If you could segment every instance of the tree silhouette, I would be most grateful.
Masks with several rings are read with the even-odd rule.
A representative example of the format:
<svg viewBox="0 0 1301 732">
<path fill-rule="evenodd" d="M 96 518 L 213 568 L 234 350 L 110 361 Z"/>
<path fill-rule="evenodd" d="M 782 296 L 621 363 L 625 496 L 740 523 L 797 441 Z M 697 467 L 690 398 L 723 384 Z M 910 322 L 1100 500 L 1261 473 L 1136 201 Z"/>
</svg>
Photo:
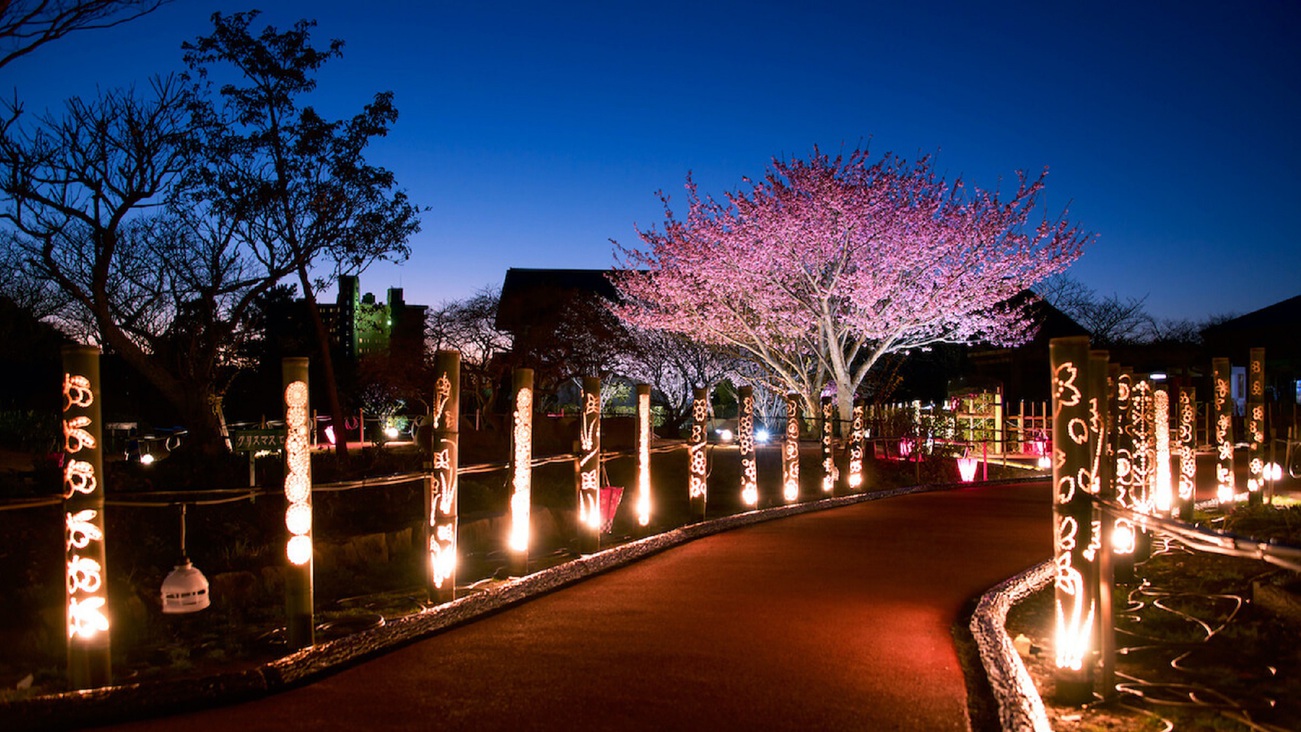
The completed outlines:
<svg viewBox="0 0 1301 732">
<path fill-rule="evenodd" d="M 170 0 L 6 0 L 0 3 L 0 68 L 48 43 L 80 30 L 101 29 L 116 26 L 152 12 Z"/>
<path fill-rule="evenodd" d="M 323 49 L 310 45 L 312 21 L 302 20 L 285 32 L 268 25 L 256 36 L 249 27 L 259 14 L 255 12 L 212 15 L 213 33 L 183 44 L 186 63 L 199 78 L 236 72 L 239 81 L 220 86 L 221 104 L 206 108 L 206 165 L 198 170 L 208 198 L 239 223 L 247 237 L 277 243 L 292 252 L 298 277 L 318 339 L 330 410 L 337 425 L 346 418 L 338 392 L 329 334 L 320 314 L 316 294 L 342 274 L 357 274 L 377 259 L 403 260 L 409 255 L 408 238 L 419 230 L 419 209 L 409 202 L 390 171 L 367 163 L 364 152 L 372 138 L 384 136 L 398 116 L 390 92 L 379 93 L 359 114 L 345 120 L 326 120 L 304 102 L 317 85 L 315 74 L 327 60 L 341 56 L 342 41 L 333 40 Z M 346 441 L 339 440 L 338 452 L 346 456 Z M 324 266 L 325 276 L 313 278 Z"/>
</svg>

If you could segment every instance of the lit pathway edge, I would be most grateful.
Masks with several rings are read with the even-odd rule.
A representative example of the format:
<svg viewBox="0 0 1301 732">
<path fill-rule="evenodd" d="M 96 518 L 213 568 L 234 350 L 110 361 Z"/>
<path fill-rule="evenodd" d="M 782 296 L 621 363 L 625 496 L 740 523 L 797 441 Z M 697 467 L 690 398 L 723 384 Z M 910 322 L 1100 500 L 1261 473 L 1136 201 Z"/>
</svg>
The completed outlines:
<svg viewBox="0 0 1301 732">
<path fill-rule="evenodd" d="M 1006 616 L 1011 608 L 1053 581 L 1056 564 L 1048 560 L 995 586 L 981 597 L 970 621 L 970 630 L 978 647 L 982 663 L 998 706 L 1001 729 L 1010 732 L 1033 730 L 1037 732 L 1052 732 L 1041 697 L 1005 629 Z"/>
<path fill-rule="evenodd" d="M 41 696 L 0 703 L 0 721 L 5 730 L 68 729 L 121 722 L 244 701 L 303 685 L 348 666 L 584 579 L 705 536 L 786 517 L 894 497 L 986 485 L 1012 484 L 1043 479 L 1038 478 L 980 483 L 934 484 L 870 492 L 757 510 L 696 523 L 588 555 L 471 594 L 420 613 L 397 618 L 380 627 L 306 648 L 256 668 L 195 679 L 130 684 Z M 980 644 L 982 659 L 989 669 L 984 643 Z M 973 617 L 972 632 L 981 640 Z"/>
</svg>

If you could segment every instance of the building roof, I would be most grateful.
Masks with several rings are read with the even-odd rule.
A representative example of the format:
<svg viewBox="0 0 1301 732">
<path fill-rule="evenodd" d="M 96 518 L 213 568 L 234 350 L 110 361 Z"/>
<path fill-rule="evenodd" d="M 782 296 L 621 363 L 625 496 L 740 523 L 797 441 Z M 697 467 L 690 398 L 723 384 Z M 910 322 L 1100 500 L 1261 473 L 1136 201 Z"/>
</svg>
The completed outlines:
<svg viewBox="0 0 1301 732">
<path fill-rule="evenodd" d="M 1296 357 L 1301 354 L 1301 294 L 1266 307 L 1203 329 L 1202 336 L 1207 349 L 1218 355 L 1234 358 L 1245 357 L 1248 348 L 1265 347 L 1267 357 Z"/>
<path fill-rule="evenodd" d="M 498 328 L 509 331 L 514 331 L 529 324 L 548 320 L 545 315 L 561 310 L 576 296 L 594 295 L 613 302 L 619 301 L 619 294 L 607 276 L 614 270 L 576 269 L 539 269 L 509 268 L 506 273 L 501 292 L 496 322 Z"/>
</svg>

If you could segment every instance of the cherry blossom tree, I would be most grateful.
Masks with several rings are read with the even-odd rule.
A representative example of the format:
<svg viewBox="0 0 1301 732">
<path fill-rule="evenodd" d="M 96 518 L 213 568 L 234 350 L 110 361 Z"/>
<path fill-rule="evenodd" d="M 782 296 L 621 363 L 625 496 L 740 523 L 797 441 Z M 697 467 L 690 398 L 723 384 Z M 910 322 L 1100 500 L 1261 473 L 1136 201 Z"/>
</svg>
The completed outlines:
<svg viewBox="0 0 1301 732">
<path fill-rule="evenodd" d="M 676 217 L 663 193 L 666 219 L 662 226 L 639 231 L 641 248 L 614 245 L 623 270 L 612 277 L 624 301 L 615 310 L 630 324 L 682 333 L 704 342 L 734 347 L 760 361 L 802 397 L 810 414 L 825 383 L 834 385 L 841 414 L 848 414 L 856 390 L 883 356 L 946 342 L 1012 344 L 1026 339 L 1030 325 L 1021 310 L 1007 304 L 1009 298 L 1069 266 L 1092 237 L 1061 215 L 1031 223 L 1045 180 L 1018 174 L 1018 187 L 1009 197 L 937 176 L 928 157 L 912 163 L 890 154 L 873 163 L 866 149 L 832 157 L 815 150 L 810 159 L 774 160 L 764 178 L 719 200 L 700 195 L 690 175 L 686 183 L 688 208 L 685 220 Z"/>
</svg>

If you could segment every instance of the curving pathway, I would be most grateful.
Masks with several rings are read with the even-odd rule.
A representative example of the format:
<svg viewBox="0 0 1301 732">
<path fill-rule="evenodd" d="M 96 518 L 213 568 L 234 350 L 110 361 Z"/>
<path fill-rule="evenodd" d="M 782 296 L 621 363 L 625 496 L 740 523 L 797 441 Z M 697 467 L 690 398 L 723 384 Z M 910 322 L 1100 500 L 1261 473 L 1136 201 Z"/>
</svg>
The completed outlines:
<svg viewBox="0 0 1301 732">
<path fill-rule="evenodd" d="M 613 730 L 827 729 L 836 730 L 966 730 L 966 688 L 949 630 L 965 603 L 998 582 L 1048 557 L 1051 551 L 1051 496 L 1047 482 L 983 487 L 898 497 L 777 520 L 704 538 L 530 601 L 358 665 L 301 688 L 235 706 L 109 728 L 121 730 L 459 730 L 538 729 Z"/>
</svg>

